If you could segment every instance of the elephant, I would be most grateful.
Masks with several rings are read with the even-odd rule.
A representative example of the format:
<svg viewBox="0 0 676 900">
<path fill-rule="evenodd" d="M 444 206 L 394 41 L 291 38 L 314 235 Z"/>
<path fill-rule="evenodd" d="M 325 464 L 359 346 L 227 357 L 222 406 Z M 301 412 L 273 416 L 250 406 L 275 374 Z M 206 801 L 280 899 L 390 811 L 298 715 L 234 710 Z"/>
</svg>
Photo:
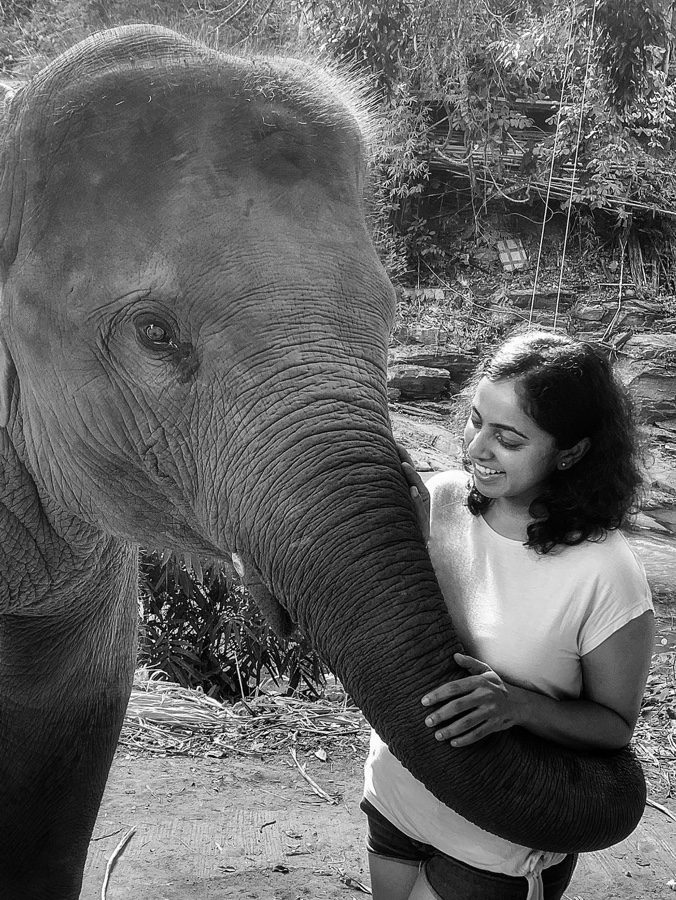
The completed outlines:
<svg viewBox="0 0 676 900">
<path fill-rule="evenodd" d="M 396 296 L 370 239 L 364 205 L 371 130 L 356 88 L 314 64 L 286 58 L 235 58 L 159 26 L 131 25 L 96 33 L 55 59 L 4 102 L 0 134 L 0 537 L 0 896 L 21 900 L 71 900 L 78 896 L 88 846 L 131 688 L 136 640 L 138 547 L 159 546 L 240 563 L 252 595 L 279 632 L 302 628 L 399 759 L 442 800 L 483 828 L 530 847 L 567 852 L 606 847 L 630 833 L 643 812 L 646 784 L 632 751 L 575 753 L 513 728 L 461 750 L 437 741 L 424 726 L 423 693 L 447 679 L 461 677 L 451 655 L 460 648 L 430 562 L 391 431 L 386 392 L 387 349 Z"/>
</svg>

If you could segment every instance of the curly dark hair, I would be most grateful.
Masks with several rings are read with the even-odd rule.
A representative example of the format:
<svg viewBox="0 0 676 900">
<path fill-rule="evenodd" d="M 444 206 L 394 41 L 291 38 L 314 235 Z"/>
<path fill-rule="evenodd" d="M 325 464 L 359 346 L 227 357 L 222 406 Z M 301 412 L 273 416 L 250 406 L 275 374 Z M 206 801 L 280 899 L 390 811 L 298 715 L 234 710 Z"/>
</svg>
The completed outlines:
<svg viewBox="0 0 676 900">
<path fill-rule="evenodd" d="M 611 364 L 598 348 L 565 335 L 531 331 L 516 334 L 506 340 L 489 360 L 477 369 L 467 389 L 475 388 L 483 376 L 493 381 L 513 379 L 524 410 L 540 427 L 554 438 L 558 450 L 570 448 L 585 437 L 591 441 L 589 451 L 570 469 L 554 472 L 528 510 L 535 520 L 528 527 L 526 545 L 545 555 L 558 545 L 575 545 L 587 540 L 602 540 L 607 531 L 620 527 L 637 507 L 641 482 L 639 445 L 632 404 L 628 394 L 613 372 Z M 467 501 L 470 511 L 476 516 L 486 510 L 493 501 L 471 486 Z"/>
</svg>

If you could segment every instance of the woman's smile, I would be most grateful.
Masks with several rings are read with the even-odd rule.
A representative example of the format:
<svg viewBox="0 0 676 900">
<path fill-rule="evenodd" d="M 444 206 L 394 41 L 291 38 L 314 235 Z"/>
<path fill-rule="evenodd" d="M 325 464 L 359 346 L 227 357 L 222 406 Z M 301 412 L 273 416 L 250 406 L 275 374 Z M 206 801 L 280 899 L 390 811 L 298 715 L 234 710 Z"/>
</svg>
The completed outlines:
<svg viewBox="0 0 676 900">
<path fill-rule="evenodd" d="M 505 474 L 504 471 L 491 468 L 481 464 L 474 460 L 472 460 L 475 477 L 482 481 L 493 480 Z"/>
</svg>

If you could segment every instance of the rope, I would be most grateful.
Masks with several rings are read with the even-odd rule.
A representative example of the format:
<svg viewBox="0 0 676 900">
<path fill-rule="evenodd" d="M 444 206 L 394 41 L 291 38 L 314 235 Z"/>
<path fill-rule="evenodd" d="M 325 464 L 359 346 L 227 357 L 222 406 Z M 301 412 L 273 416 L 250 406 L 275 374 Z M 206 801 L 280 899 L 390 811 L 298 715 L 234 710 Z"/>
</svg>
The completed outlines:
<svg viewBox="0 0 676 900">
<path fill-rule="evenodd" d="M 553 327 L 556 330 L 565 261 L 572 208 L 572 204 L 582 130 L 584 110 L 588 83 L 588 76 L 593 38 L 597 0 L 594 0 L 592 11 L 586 60 L 577 136 L 568 206 L 560 271 Z"/>
<path fill-rule="evenodd" d="M 536 292 L 539 274 L 544 241 L 548 210 L 552 187 L 557 144 L 559 135 L 559 128 L 562 114 L 564 94 L 568 76 L 568 72 L 572 55 L 572 38 L 574 19 L 575 3 L 571 1 L 570 14 L 570 21 L 567 46 L 567 51 L 562 81 L 562 88 L 552 149 L 552 155 L 544 207 L 543 218 L 534 279 L 529 312 L 528 330 L 532 325 Z"/>
</svg>

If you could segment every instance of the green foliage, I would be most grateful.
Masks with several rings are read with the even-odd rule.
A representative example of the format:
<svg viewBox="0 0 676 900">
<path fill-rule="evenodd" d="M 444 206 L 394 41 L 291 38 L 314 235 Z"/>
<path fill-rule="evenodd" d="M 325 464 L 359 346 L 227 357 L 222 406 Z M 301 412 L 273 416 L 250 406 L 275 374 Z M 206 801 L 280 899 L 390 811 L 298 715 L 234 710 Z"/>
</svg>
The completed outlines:
<svg viewBox="0 0 676 900">
<path fill-rule="evenodd" d="M 390 91 L 398 80 L 402 54 L 410 37 L 407 31 L 409 8 L 403 0 L 306 0 L 302 5 L 303 13 L 310 26 L 321 52 L 375 75 L 377 82 L 386 92 Z"/>
<path fill-rule="evenodd" d="M 598 64 L 607 79 L 607 96 L 612 105 L 619 110 L 628 108 L 642 94 L 654 62 L 651 50 L 656 47 L 665 47 L 667 39 L 663 5 L 659 0 L 633 0 L 629 15 L 626 0 L 596 0 L 595 19 L 596 29 L 595 42 Z"/>
<path fill-rule="evenodd" d="M 323 685 L 326 669 L 318 656 L 303 637 L 286 641 L 279 639 L 263 619 L 245 589 L 216 566 L 195 572 L 173 556 L 167 558 L 155 553 L 146 553 L 142 562 L 142 623 L 140 661 L 145 665 L 162 669 L 169 678 L 186 687 L 200 687 L 210 696 L 223 699 L 250 695 L 265 677 L 288 680 L 288 692 L 299 690 L 311 696 L 317 696 L 319 687 Z"/>
<path fill-rule="evenodd" d="M 613 209 L 617 223 L 624 231 L 661 215 L 665 236 L 670 236 L 669 216 L 676 205 L 673 147 L 676 115 L 670 41 L 665 24 L 667 0 L 639 0 L 628 13 L 625 0 L 556 0 L 546 4 L 528 0 L 399 0 L 394 7 L 381 0 L 312 0 L 305 5 L 310 30 L 323 49 L 360 65 L 380 85 L 386 125 L 378 158 L 378 238 L 393 276 L 417 275 L 422 267 L 439 275 L 453 256 L 445 228 L 430 211 L 430 178 L 440 154 L 454 147 L 452 172 L 464 169 L 472 216 L 480 235 L 480 220 L 492 202 L 524 202 L 549 183 L 551 167 L 560 187 L 552 196 L 567 205 L 570 197 L 564 186 L 576 175 L 570 200 L 577 210 Z M 544 133 L 533 145 L 521 136 L 535 124 L 524 112 L 524 107 L 545 101 L 554 113 L 560 100 L 561 116 L 553 116 L 549 126 L 559 125 L 558 137 Z M 520 169 L 508 161 L 516 150 L 523 160 Z M 373 25 L 383 23 L 380 33 Z"/>
</svg>

